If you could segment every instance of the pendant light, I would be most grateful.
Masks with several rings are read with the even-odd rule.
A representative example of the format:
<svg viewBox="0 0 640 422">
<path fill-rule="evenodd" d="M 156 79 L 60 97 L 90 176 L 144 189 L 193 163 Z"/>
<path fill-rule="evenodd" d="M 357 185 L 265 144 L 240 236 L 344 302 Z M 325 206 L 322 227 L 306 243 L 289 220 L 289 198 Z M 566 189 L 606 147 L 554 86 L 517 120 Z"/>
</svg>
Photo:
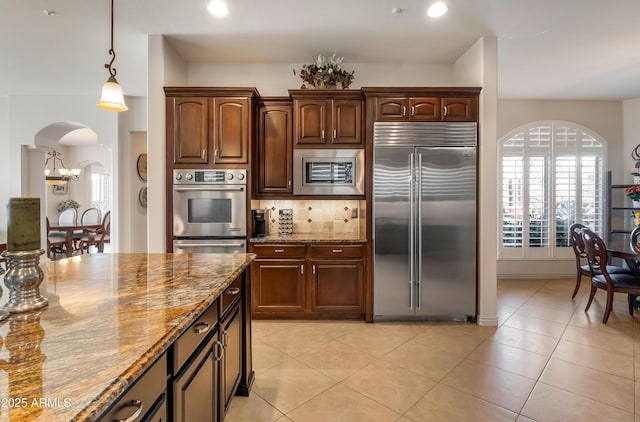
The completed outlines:
<svg viewBox="0 0 640 422">
<path fill-rule="evenodd" d="M 101 98 L 97 106 L 102 109 L 113 111 L 124 111 L 129 110 L 125 103 L 122 90 L 115 77 L 117 72 L 112 66 L 116 56 L 114 49 L 114 0 L 111 0 L 111 47 L 108 52 L 112 57 L 109 63 L 105 64 L 104 67 L 108 69 L 110 76 L 106 83 L 103 85 Z"/>
<path fill-rule="evenodd" d="M 78 169 L 67 169 L 64 164 L 61 158 L 61 154 L 55 150 L 53 150 L 47 153 L 47 157 L 45 163 L 45 168 L 44 172 L 45 176 L 45 183 L 48 185 L 65 185 L 69 180 L 75 181 L 79 180 L 79 176 L 82 170 Z M 59 166 L 55 165 L 59 161 Z"/>
</svg>

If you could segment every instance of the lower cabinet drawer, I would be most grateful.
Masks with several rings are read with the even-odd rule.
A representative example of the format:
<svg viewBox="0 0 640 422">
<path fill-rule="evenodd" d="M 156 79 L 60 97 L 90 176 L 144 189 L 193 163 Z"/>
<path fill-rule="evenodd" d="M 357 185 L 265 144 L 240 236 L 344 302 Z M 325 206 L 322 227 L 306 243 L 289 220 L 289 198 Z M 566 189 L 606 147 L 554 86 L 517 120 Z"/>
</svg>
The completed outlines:
<svg viewBox="0 0 640 422">
<path fill-rule="evenodd" d="M 304 258 L 305 254 L 305 245 L 255 245 L 254 250 L 256 254 L 258 259 L 263 258 Z"/>
<path fill-rule="evenodd" d="M 221 308 L 220 313 L 221 317 L 226 314 L 229 308 L 238 297 L 241 297 L 243 290 L 242 276 L 240 276 L 228 287 L 224 291 L 220 297 L 221 304 Z"/>
<path fill-rule="evenodd" d="M 157 404 L 165 397 L 167 378 L 167 363 L 166 354 L 163 354 L 114 404 L 100 419 L 103 421 L 126 420 L 144 420 L 159 414 Z"/>
<path fill-rule="evenodd" d="M 206 337 L 209 333 L 215 329 L 218 319 L 218 302 L 217 300 L 176 340 L 173 346 L 173 371 L 177 372 L 194 352 L 198 346 Z"/>
<path fill-rule="evenodd" d="M 364 256 L 363 246 L 359 245 L 341 245 L 321 246 L 311 245 L 311 258 L 361 258 Z"/>
</svg>

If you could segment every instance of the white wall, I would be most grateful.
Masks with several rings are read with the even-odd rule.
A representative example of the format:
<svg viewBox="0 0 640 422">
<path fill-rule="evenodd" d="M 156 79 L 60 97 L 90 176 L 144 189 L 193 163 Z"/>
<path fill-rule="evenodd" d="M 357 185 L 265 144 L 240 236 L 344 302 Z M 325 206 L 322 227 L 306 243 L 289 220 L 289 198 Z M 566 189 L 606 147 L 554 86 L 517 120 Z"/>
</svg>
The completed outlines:
<svg viewBox="0 0 640 422">
<path fill-rule="evenodd" d="M 623 169 L 621 172 L 623 177 L 616 179 L 616 183 L 621 183 L 625 184 L 632 183 L 633 179 L 630 173 L 640 171 L 635 168 L 635 162 L 631 156 L 631 152 L 640 144 L 640 99 L 627 100 L 623 102 L 623 128 L 624 140 L 622 148 Z"/>
<path fill-rule="evenodd" d="M 498 100 L 497 136 L 499 140 L 519 127 L 528 123 L 543 120 L 562 120 L 572 122 L 585 127 L 602 137 L 607 143 L 607 170 L 611 168 L 614 183 L 620 183 L 627 177 L 628 171 L 619 171 L 627 165 L 632 166 L 632 160 L 626 152 L 623 140 L 625 136 L 623 129 L 623 106 L 621 101 L 581 101 L 559 100 Z M 575 262 L 573 258 L 563 260 L 499 259 L 497 271 L 499 278 L 517 277 L 522 278 L 557 277 L 570 277 L 575 275 Z M 496 220 L 493 227 L 497 227 L 498 221 Z M 497 238 L 495 245 L 497 249 Z"/>
<path fill-rule="evenodd" d="M 8 97 L 0 96 L 0 151 L 4 151 L 0 155 L 0 180 L 9 181 L 10 167 L 9 165 L 10 159 L 8 152 L 10 149 L 9 124 L 9 102 Z M 9 183 L 0 183 L 0 243 L 6 243 L 6 233 L 7 223 L 6 206 L 10 193 Z"/>
</svg>

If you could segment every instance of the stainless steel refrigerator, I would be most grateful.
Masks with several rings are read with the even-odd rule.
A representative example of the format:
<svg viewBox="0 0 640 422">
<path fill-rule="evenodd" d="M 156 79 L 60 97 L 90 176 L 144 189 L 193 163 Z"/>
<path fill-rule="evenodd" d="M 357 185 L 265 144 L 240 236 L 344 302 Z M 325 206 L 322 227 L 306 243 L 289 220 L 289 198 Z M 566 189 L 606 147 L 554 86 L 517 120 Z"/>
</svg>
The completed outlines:
<svg viewBox="0 0 640 422">
<path fill-rule="evenodd" d="M 468 122 L 376 122 L 374 126 L 373 210 L 374 274 L 374 320 L 476 320 L 476 211 L 477 185 L 477 124 Z"/>
</svg>

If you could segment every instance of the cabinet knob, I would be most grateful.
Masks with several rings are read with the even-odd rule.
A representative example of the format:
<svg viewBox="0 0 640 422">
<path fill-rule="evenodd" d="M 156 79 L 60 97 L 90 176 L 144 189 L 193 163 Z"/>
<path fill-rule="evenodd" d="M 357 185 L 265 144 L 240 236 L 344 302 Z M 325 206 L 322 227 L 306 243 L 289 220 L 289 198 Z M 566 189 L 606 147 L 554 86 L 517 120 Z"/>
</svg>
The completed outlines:
<svg viewBox="0 0 640 422">
<path fill-rule="evenodd" d="M 142 402 L 139 400 L 131 400 L 125 405 L 121 408 L 131 407 L 136 409 L 132 415 L 124 419 L 116 419 L 115 422 L 132 422 L 136 420 L 140 415 L 142 413 L 143 407 Z"/>
<path fill-rule="evenodd" d="M 321 130 L 321 139 L 324 140 L 325 138 L 325 131 L 323 130 Z"/>
<path fill-rule="evenodd" d="M 411 115 L 412 117 L 415 116 L 415 106 L 411 106 Z"/>
<path fill-rule="evenodd" d="M 206 149 L 203 149 L 202 151 L 201 158 L 202 160 L 206 160 Z"/>
<path fill-rule="evenodd" d="M 228 332 L 224 331 L 222 335 L 222 343 L 225 348 L 228 346 L 229 342 L 229 336 Z"/>
<path fill-rule="evenodd" d="M 316 265 L 314 265 L 316 264 L 312 265 L 312 274 L 316 274 Z"/>
<path fill-rule="evenodd" d="M 333 139 L 335 140 L 337 137 L 337 129 L 334 129 L 333 132 Z"/>
<path fill-rule="evenodd" d="M 406 106 L 403 105 L 402 108 L 402 117 L 405 117 L 406 115 Z"/>
<path fill-rule="evenodd" d="M 300 266 L 301 274 L 304 274 L 304 266 L 302 263 Z"/>
<path fill-rule="evenodd" d="M 448 106 L 444 106 L 444 116 L 446 117 L 448 114 Z"/>
</svg>

